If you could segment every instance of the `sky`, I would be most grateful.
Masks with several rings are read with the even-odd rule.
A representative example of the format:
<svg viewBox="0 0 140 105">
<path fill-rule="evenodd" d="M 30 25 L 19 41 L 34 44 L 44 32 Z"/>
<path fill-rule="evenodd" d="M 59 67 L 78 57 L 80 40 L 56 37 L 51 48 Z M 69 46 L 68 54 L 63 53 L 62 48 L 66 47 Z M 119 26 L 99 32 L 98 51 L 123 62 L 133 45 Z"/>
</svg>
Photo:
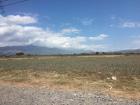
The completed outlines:
<svg viewBox="0 0 140 105">
<path fill-rule="evenodd" d="M 114 50 L 135 49 L 140 48 L 140 0 L 28 0 L 30 1 L 5 7 L 4 6 L 5 14 L 0 14 L 0 47 L 7 46 L 12 46 L 33 45 L 47 47 L 55 48 L 70 49 L 74 49 L 98 51 L 110 51 Z M 7 2 L 2 2 L 4 3 L 0 5 L 5 5 Z M 12 0 L 15 1 L 17 0 Z"/>
</svg>

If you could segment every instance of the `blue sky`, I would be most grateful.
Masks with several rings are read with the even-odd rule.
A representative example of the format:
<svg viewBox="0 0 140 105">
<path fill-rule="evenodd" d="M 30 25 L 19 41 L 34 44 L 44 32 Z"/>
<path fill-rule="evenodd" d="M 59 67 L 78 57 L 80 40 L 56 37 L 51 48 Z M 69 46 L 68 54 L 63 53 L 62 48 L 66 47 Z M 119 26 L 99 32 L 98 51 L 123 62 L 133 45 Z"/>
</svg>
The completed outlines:
<svg viewBox="0 0 140 105">
<path fill-rule="evenodd" d="M 140 12 L 139 14 L 140 8 L 140 0 L 30 0 L 27 2 L 7 7 L 5 7 L 6 15 L 4 16 L 1 15 L 1 20 L 5 19 L 5 21 L 3 22 L 0 22 L 1 26 L 0 27 L 1 41 L 0 46 L 17 45 L 21 45 L 32 44 L 41 46 L 52 47 L 75 49 L 96 50 L 104 51 L 111 50 L 116 50 L 136 48 L 140 48 Z M 7 31 L 2 30 L 9 30 L 8 24 L 14 27 L 12 30 L 11 36 L 13 37 L 6 36 Z M 35 30 L 33 35 L 27 36 L 27 32 L 23 32 L 22 28 L 32 32 L 31 28 Z M 27 22 L 27 23 L 20 21 L 20 23 L 16 22 L 19 18 L 26 21 L 32 19 L 31 22 Z M 18 32 L 20 26 L 21 28 L 22 34 Z M 21 38 L 25 40 L 20 43 Z M 6 25 L 3 25 L 4 22 L 6 23 Z M 9 19 L 7 16 L 11 16 Z M 19 35 L 23 35 L 20 38 Z M 12 21 L 10 19 L 13 18 Z M 17 27 L 17 29 L 14 28 Z M 5 39 L 2 38 L 5 37 Z"/>
</svg>

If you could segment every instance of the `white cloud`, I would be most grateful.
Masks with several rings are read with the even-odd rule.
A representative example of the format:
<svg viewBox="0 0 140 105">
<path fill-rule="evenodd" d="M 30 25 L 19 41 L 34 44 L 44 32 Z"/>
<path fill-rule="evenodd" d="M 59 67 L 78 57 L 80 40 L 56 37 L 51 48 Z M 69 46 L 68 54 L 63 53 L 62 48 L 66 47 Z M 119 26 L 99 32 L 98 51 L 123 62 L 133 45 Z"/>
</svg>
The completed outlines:
<svg viewBox="0 0 140 105">
<path fill-rule="evenodd" d="M 30 16 L 26 16 L 14 15 L 10 15 L 6 17 L 5 17 L 1 15 L 0 16 L 0 25 L 5 25 L 18 24 L 23 24 L 23 25 L 27 24 L 36 23 L 37 21 L 38 20 Z"/>
<path fill-rule="evenodd" d="M 109 18 L 113 21 L 111 22 L 116 22 L 111 24 L 110 23 L 109 27 L 113 27 L 126 28 L 140 28 L 140 21 L 131 20 L 122 18 L 121 17 L 111 16 L 111 18 Z M 115 24 L 116 23 L 118 24 Z"/>
<path fill-rule="evenodd" d="M 99 40 L 97 41 L 102 40 L 103 40 L 109 36 L 105 34 L 101 34 L 95 37 L 89 37 L 89 39 L 94 40 Z"/>
<path fill-rule="evenodd" d="M 61 32 L 65 34 L 66 33 L 79 33 L 81 31 L 79 29 L 73 28 L 65 28 L 64 30 L 63 28 Z"/>
<path fill-rule="evenodd" d="M 61 32 L 56 32 L 49 29 L 43 29 L 43 28 L 31 25 L 29 24 L 31 23 L 35 23 L 37 22 L 35 18 L 27 16 L 14 15 L 10 15 L 10 16 L 3 17 L 2 15 L 0 18 L 5 21 L 1 21 L 0 19 L 0 24 L 3 24 L 1 25 L 0 26 L 0 46 L 6 46 L 31 45 L 29 44 L 35 45 L 49 47 L 53 47 L 71 49 L 79 49 L 90 50 L 105 49 L 106 46 L 103 44 L 95 44 L 98 40 L 99 42 L 104 40 L 109 36 L 105 34 L 96 35 L 96 36 L 89 37 L 85 35 L 83 36 L 80 35 L 70 36 L 64 34 L 68 33 L 72 33 L 79 34 L 80 30 L 79 30 L 75 28 L 66 28 L 59 31 Z"/>
<path fill-rule="evenodd" d="M 135 28 L 140 27 L 140 22 L 123 22 L 121 25 L 121 27 L 126 28 Z"/>
<path fill-rule="evenodd" d="M 87 18 L 82 20 L 81 19 L 81 23 L 86 26 L 88 25 L 92 25 L 94 21 L 95 20 L 91 18 Z"/>
</svg>

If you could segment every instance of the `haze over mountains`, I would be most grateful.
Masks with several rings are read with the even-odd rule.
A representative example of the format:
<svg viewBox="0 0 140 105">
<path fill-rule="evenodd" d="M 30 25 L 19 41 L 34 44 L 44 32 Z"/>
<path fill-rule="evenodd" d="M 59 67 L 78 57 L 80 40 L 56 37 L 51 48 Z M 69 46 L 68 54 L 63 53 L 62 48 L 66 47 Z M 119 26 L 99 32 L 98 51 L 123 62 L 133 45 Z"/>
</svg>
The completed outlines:
<svg viewBox="0 0 140 105">
<path fill-rule="evenodd" d="M 140 53 L 140 49 L 127 49 L 129 50 L 124 50 L 118 51 L 116 52 L 127 53 Z"/>
<path fill-rule="evenodd" d="M 14 55 L 18 52 L 22 52 L 26 54 L 37 55 L 57 55 L 61 54 L 59 55 L 64 54 L 72 54 L 77 53 L 75 54 L 84 53 L 95 54 L 95 53 L 93 50 L 92 53 L 91 53 L 91 51 L 76 50 L 68 49 L 70 50 L 66 49 L 54 48 L 43 47 L 37 46 L 29 45 L 27 46 L 12 46 L 0 47 L 0 55 Z M 113 52 L 122 53 L 140 53 L 140 49 L 131 49 L 127 50 L 115 51 Z"/>
<path fill-rule="evenodd" d="M 12 46 L 0 47 L 0 55 L 14 55 L 18 52 L 22 52 L 26 54 L 39 55 L 53 55 L 66 54 L 70 54 L 83 52 L 80 50 L 70 50 L 55 48 L 51 48 L 45 47 L 35 46 L 29 45 L 27 46 Z"/>
</svg>

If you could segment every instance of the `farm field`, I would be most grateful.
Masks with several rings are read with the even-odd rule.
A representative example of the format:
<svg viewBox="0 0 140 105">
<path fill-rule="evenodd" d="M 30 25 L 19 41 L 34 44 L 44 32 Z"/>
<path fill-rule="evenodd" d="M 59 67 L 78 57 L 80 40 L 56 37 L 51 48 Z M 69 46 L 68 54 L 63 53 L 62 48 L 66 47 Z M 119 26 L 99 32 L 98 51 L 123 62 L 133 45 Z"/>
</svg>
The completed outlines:
<svg viewBox="0 0 140 105">
<path fill-rule="evenodd" d="M 49 56 L 19 57 L 7 58 L 1 57 L 0 60 L 0 83 L 16 84 L 21 85 L 32 86 L 47 87 L 53 89 L 77 90 L 92 91 L 97 90 L 107 92 L 109 92 L 114 95 L 118 95 L 127 96 L 131 98 L 135 97 L 136 98 L 140 98 L 140 56 L 138 55 L 123 56 L 111 55 L 109 56 L 99 55 L 97 56 Z"/>
</svg>

